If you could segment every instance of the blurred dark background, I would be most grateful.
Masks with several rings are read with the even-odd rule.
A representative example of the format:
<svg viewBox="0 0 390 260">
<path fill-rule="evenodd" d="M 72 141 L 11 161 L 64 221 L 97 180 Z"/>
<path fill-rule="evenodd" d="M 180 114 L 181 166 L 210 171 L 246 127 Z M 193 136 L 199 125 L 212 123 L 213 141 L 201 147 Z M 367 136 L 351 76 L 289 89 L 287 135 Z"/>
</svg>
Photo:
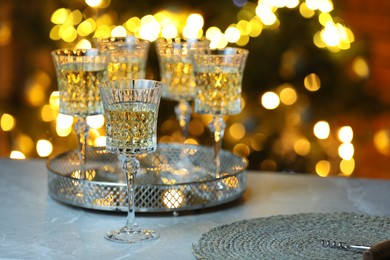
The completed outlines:
<svg viewBox="0 0 390 260">
<path fill-rule="evenodd" d="M 246 48 L 250 52 L 246 66 L 243 84 L 243 96 L 245 106 L 241 114 L 226 118 L 227 127 L 223 144 L 224 148 L 249 159 L 249 169 L 309 173 L 325 176 L 337 175 L 358 177 L 389 178 L 390 134 L 389 110 L 390 98 L 390 3 L 384 0 L 339 0 L 331 2 L 333 9 L 329 11 L 310 10 L 313 1 L 298 1 L 294 8 L 280 7 L 273 10 L 278 22 L 270 25 L 262 25 L 261 34 L 251 30 L 252 35 L 241 35 L 240 41 L 227 44 Z M 102 0 L 99 7 L 90 7 L 99 1 L 69 1 L 23 1 L 1 0 L 0 8 L 0 157 L 31 158 L 52 156 L 76 147 L 76 138 L 74 132 L 62 132 L 56 99 L 57 84 L 50 51 L 57 48 L 74 46 L 84 39 L 91 40 L 98 29 L 84 36 L 78 34 L 72 39 L 56 38 L 53 16 L 57 10 L 64 8 L 75 16 L 82 15 L 71 24 L 75 31 L 82 22 L 90 18 L 96 20 L 96 28 L 104 22 L 108 26 L 123 25 L 133 17 L 140 18 L 165 11 L 180 22 L 191 13 L 199 13 L 204 19 L 203 34 L 213 25 L 222 31 L 241 20 L 259 22 L 255 9 L 268 1 L 157 1 L 148 0 L 135 2 Z M 162 99 L 159 118 L 159 141 L 164 142 L 180 141 L 179 128 L 173 112 L 175 103 Z M 211 138 L 207 126 L 210 117 L 193 114 L 190 126 L 190 142 L 211 146 Z M 336 24 L 340 35 L 346 30 L 354 35 L 351 41 L 332 47 L 318 40 L 327 27 L 320 21 L 327 18 Z M 147 78 L 159 79 L 159 70 L 153 44 L 149 54 Z M 99 137 L 104 135 L 104 130 L 97 128 L 90 133 L 89 145 L 99 145 Z"/>
</svg>

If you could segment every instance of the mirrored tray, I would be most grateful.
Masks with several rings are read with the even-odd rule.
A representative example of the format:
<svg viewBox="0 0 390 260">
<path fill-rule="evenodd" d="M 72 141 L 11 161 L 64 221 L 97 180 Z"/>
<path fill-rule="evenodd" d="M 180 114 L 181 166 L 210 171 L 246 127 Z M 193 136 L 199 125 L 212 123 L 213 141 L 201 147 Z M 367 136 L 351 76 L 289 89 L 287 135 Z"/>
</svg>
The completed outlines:
<svg viewBox="0 0 390 260">
<path fill-rule="evenodd" d="M 137 212 L 174 212 L 199 209 L 223 204 L 239 198 L 246 189 L 246 174 L 247 160 L 237 156 L 226 150 L 221 150 L 221 177 L 216 178 L 212 148 L 203 146 L 173 143 L 163 143 L 158 145 L 157 151 L 140 157 L 141 168 L 136 178 L 135 205 Z M 109 153 L 103 148 L 89 148 L 87 155 L 86 175 L 85 179 L 80 179 L 79 160 L 76 151 L 66 152 L 47 160 L 49 194 L 55 199 L 64 203 L 85 208 L 110 211 L 127 211 L 127 193 L 124 175 L 121 170 L 121 166 L 116 155 Z"/>
</svg>

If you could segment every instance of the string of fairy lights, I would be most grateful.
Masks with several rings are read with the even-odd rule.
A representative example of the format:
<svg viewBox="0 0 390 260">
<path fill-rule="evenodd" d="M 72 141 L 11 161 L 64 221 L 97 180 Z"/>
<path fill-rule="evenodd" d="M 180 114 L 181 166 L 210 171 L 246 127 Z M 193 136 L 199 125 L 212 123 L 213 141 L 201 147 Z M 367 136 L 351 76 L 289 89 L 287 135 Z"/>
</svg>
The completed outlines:
<svg viewBox="0 0 390 260">
<path fill-rule="evenodd" d="M 256 3 L 240 0 L 233 1 L 238 7 L 237 20 L 226 28 L 211 27 L 204 28 L 204 19 L 201 13 L 182 12 L 176 13 L 166 10 L 162 10 L 154 14 L 148 14 L 142 17 L 129 17 L 119 24 L 113 12 L 106 12 L 111 4 L 110 0 L 85 0 L 85 10 L 71 10 L 67 8 L 59 8 L 52 13 L 50 21 L 52 25 L 49 37 L 54 41 L 60 41 L 62 45 L 70 45 L 76 48 L 90 48 L 92 37 L 104 37 L 132 35 L 153 42 L 159 37 L 171 38 L 175 37 L 190 38 L 198 38 L 205 37 L 210 40 L 212 48 L 223 48 L 230 44 L 245 46 L 253 39 L 260 37 L 264 30 L 274 30 L 279 27 L 278 10 L 283 8 L 298 9 L 301 16 L 306 19 L 316 19 L 322 28 L 313 35 L 313 44 L 319 48 L 324 48 L 334 53 L 349 49 L 354 41 L 354 34 L 348 27 L 338 22 L 336 17 L 332 17 L 333 5 L 332 0 L 260 0 Z M 41 121 L 50 123 L 53 136 L 66 137 L 72 133 L 73 118 L 59 113 L 59 92 L 53 91 L 47 101 L 45 93 L 47 86 L 53 83 L 45 72 L 40 71 L 34 75 L 27 96 L 31 103 L 41 108 Z M 313 134 L 324 146 L 337 139 L 339 143 L 336 157 L 340 159 L 338 163 L 338 172 L 349 177 L 355 169 L 353 137 L 353 129 L 347 125 L 332 129 L 329 122 L 321 120 L 313 124 Z M 242 156 L 261 150 L 262 133 L 255 133 L 248 137 L 245 125 L 238 121 L 230 124 L 227 129 L 225 138 L 234 143 L 233 152 Z M 275 110 L 282 106 L 292 106 L 298 103 L 300 97 L 293 85 L 285 84 L 276 87 L 274 91 L 268 91 L 259 95 L 259 104 L 264 110 Z M 53 142 L 47 139 L 34 140 L 26 134 L 20 133 L 15 138 L 14 148 L 8 157 L 16 159 L 24 159 L 35 149 L 39 157 L 49 157 L 53 152 Z M 91 128 L 88 144 L 94 146 L 105 146 L 104 125 L 104 116 L 88 117 L 87 121 Z M 307 156 L 310 152 L 312 145 L 308 138 L 301 135 L 293 137 L 286 133 L 284 140 L 288 140 L 288 144 L 299 156 Z M 190 123 L 191 138 L 187 139 L 187 143 L 198 143 L 196 136 L 201 134 L 209 119 L 205 116 L 196 116 Z M 17 119 L 9 113 L 3 113 L 0 117 L 0 129 L 4 132 L 12 132 L 16 127 Z M 367 62 L 358 56 L 351 65 L 354 72 L 359 78 L 366 78 L 369 73 Z M 314 72 L 305 77 L 303 84 L 308 92 L 318 91 L 321 87 L 321 79 Z M 326 176 L 331 172 L 332 161 L 320 159 L 312 170 L 320 176 Z M 384 142 L 390 143 L 387 135 L 377 132 L 374 143 L 379 151 L 387 153 L 388 147 L 382 146 Z M 299 112 L 292 112 L 289 116 L 293 125 L 299 123 Z M 174 135 L 160 137 L 160 141 L 174 140 Z M 275 162 L 262 161 L 259 167 L 267 165 L 267 169 Z M 0 42 L 7 42 L 5 38 L 4 34 L 0 38 Z M 163 128 L 172 123 L 168 121 L 161 126 Z"/>
</svg>

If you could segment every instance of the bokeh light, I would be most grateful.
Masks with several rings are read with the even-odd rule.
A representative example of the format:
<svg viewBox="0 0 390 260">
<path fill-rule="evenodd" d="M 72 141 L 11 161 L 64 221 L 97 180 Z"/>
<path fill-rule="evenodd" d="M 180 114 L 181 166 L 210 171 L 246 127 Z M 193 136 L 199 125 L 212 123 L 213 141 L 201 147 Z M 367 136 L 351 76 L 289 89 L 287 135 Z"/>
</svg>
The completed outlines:
<svg viewBox="0 0 390 260">
<path fill-rule="evenodd" d="M 330 133 L 330 127 L 328 122 L 324 121 L 319 121 L 314 125 L 313 132 L 314 130 L 314 135 L 319 139 L 326 139 L 329 137 Z"/>
</svg>

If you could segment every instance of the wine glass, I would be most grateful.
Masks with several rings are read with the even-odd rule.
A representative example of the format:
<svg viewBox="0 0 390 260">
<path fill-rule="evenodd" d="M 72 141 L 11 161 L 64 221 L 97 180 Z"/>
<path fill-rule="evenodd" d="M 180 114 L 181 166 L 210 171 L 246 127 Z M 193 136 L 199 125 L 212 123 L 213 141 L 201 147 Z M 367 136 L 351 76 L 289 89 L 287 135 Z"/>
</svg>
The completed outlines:
<svg viewBox="0 0 390 260">
<path fill-rule="evenodd" d="M 194 107 L 195 112 L 201 114 L 213 114 L 212 120 L 208 126 L 213 136 L 216 177 L 220 178 L 220 161 L 219 154 L 226 124 L 223 118 L 224 115 L 231 115 L 241 113 L 241 93 L 243 73 L 247 57 L 249 52 L 241 48 L 223 48 L 225 49 L 198 51 L 194 56 L 194 71 L 197 90 Z"/>
<path fill-rule="evenodd" d="M 146 72 L 146 64 L 150 43 L 149 41 L 136 38 L 135 36 L 127 36 L 125 37 L 94 38 L 94 43 L 101 51 L 110 53 L 110 61 L 108 65 L 108 80 L 127 79 L 144 79 Z"/>
<path fill-rule="evenodd" d="M 74 126 L 75 131 L 78 137 L 78 145 L 80 169 L 80 179 L 85 179 L 86 150 L 89 127 L 86 121 L 86 117 L 103 113 L 103 108 L 100 97 L 98 86 L 100 82 L 107 80 L 107 66 L 109 58 L 107 54 L 101 52 L 97 49 L 60 49 L 50 52 L 55 66 L 58 85 L 60 106 L 59 113 L 74 116 L 77 120 Z"/>
<path fill-rule="evenodd" d="M 137 172 L 140 166 L 137 155 L 152 152 L 156 150 L 157 142 L 157 121 L 159 104 L 161 96 L 162 86 L 161 82 L 143 79 L 134 80 L 124 79 L 104 82 L 99 86 L 103 102 L 104 110 L 104 114 L 106 121 L 106 149 L 110 152 L 118 154 L 122 162 L 122 166 L 127 182 L 128 204 L 128 212 L 126 225 L 118 230 L 110 231 L 104 235 L 106 239 L 117 242 L 132 243 L 143 240 L 155 239 L 160 236 L 153 231 L 142 229 L 135 221 L 135 181 Z"/>
<path fill-rule="evenodd" d="M 171 39 L 160 38 L 156 40 L 156 48 L 159 60 L 161 80 L 164 85 L 162 96 L 167 99 L 177 101 L 179 102 L 175 107 L 175 113 L 180 126 L 182 138 L 184 142 L 188 136 L 188 126 L 192 110 L 189 102 L 195 97 L 195 83 L 193 71 L 192 58 L 193 54 L 199 49 L 209 49 L 209 41 L 207 40 L 189 39 L 185 40 L 177 38 Z"/>
</svg>

